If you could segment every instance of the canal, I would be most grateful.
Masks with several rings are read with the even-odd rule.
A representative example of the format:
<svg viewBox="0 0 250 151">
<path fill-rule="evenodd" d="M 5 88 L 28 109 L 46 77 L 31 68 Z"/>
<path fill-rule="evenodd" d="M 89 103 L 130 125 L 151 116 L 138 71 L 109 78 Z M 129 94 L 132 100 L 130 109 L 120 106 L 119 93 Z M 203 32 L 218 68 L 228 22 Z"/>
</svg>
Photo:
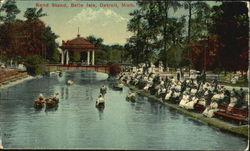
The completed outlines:
<svg viewBox="0 0 250 151">
<path fill-rule="evenodd" d="M 110 86 L 111 82 L 105 79 L 108 76 L 102 73 L 83 71 L 70 71 L 64 72 L 61 78 L 57 74 L 53 74 L 48 77 L 41 77 L 25 81 L 19 84 L 6 88 L 0 90 L 0 125 L 3 144 L 4 148 L 95 148 L 118 149 L 156 149 L 179 150 L 220 150 L 224 149 L 241 150 L 245 149 L 247 145 L 247 140 L 221 131 L 205 124 L 190 117 L 180 114 L 176 111 L 155 102 L 143 96 L 138 96 L 136 103 L 126 102 L 125 97 L 130 90 L 126 87 L 121 91 L 116 91 L 109 87 L 105 98 L 106 102 L 104 111 L 100 111 L 95 108 L 95 101 L 99 93 L 100 88 L 103 84 Z M 57 92 L 60 92 L 60 101 L 58 108 L 47 110 L 35 110 L 33 107 L 33 102 L 40 93 L 49 96 Z M 74 80 L 74 84 L 69 86 L 65 84 L 68 79 Z"/>
</svg>

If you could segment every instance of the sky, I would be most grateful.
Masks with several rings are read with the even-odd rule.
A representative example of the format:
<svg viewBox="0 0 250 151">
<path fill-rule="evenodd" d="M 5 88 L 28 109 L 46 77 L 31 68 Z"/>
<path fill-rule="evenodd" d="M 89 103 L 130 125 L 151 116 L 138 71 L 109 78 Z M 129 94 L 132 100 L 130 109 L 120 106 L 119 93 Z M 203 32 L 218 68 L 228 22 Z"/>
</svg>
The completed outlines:
<svg viewBox="0 0 250 151">
<path fill-rule="evenodd" d="M 36 7 L 36 3 L 44 4 L 49 3 L 50 7 L 43 7 L 43 11 L 47 13 L 47 16 L 41 18 L 44 22 L 52 28 L 52 30 L 60 37 L 56 40 L 60 43 L 64 40 L 68 40 L 72 39 L 76 37 L 78 33 L 78 26 L 79 28 L 79 34 L 84 37 L 86 37 L 90 35 L 94 35 L 95 37 L 99 37 L 104 39 L 104 44 L 122 44 L 126 43 L 126 39 L 130 37 L 132 33 L 127 31 L 127 23 L 131 17 L 129 16 L 129 12 L 133 11 L 137 7 L 120 7 L 123 2 L 111 1 L 113 2 L 101 1 L 47 1 L 25 1 L 17 0 L 17 5 L 21 12 L 22 13 L 18 15 L 20 19 L 27 8 L 32 7 Z M 71 3 L 78 4 L 95 4 L 97 7 L 70 7 Z M 68 6 L 67 8 L 63 7 L 51 7 L 52 3 L 57 3 L 62 4 L 66 3 Z M 117 3 L 118 7 L 100 7 L 101 3 L 113 4 Z M 128 1 L 125 3 L 130 3 L 136 5 L 136 1 Z"/>
<path fill-rule="evenodd" d="M 24 19 L 23 16 L 24 12 L 27 8 L 31 8 L 35 7 L 40 8 L 35 4 L 41 4 L 45 5 L 48 4 L 48 7 L 43 7 L 43 12 L 47 13 L 47 16 L 41 18 L 45 23 L 47 25 L 51 27 L 53 32 L 54 32 L 60 37 L 56 40 L 60 45 L 63 40 L 68 40 L 72 39 L 76 37 L 78 33 L 78 26 L 79 28 L 79 34 L 84 37 L 91 35 L 99 38 L 99 37 L 104 39 L 103 44 L 119 44 L 123 45 L 129 37 L 134 34 L 128 31 L 127 30 L 127 23 L 132 17 L 128 14 L 137 8 L 136 1 L 112 1 L 108 0 L 98 1 L 74 0 L 16 0 L 16 3 L 21 12 L 17 17 L 20 19 Z M 176 12 L 169 12 L 174 16 L 179 16 L 187 14 L 187 11 L 183 9 L 180 9 Z M 104 4 L 117 4 L 118 7 L 100 7 Z M 52 4 L 65 4 L 69 7 L 53 7 Z M 80 4 L 85 5 L 82 7 L 71 7 L 72 2 L 74 4 Z M 130 4 L 134 6 L 128 7 L 122 7 L 122 3 Z M 96 7 L 87 7 L 86 4 L 95 4 Z M 212 5 L 216 2 L 210 2 Z"/>
</svg>

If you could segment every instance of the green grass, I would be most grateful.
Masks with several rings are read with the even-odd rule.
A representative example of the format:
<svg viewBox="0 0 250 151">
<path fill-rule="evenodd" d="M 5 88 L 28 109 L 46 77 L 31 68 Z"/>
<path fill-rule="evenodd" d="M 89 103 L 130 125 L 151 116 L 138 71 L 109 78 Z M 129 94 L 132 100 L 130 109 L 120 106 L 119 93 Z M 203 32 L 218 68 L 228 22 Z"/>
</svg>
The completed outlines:
<svg viewBox="0 0 250 151">
<path fill-rule="evenodd" d="M 236 133 L 241 134 L 248 137 L 248 132 L 249 126 L 248 125 L 244 125 L 242 126 L 232 127 L 231 126 L 230 131 L 232 131 Z"/>
<path fill-rule="evenodd" d="M 226 86 L 240 87 L 248 87 L 248 82 L 244 81 L 239 81 L 235 84 L 234 84 L 226 82 L 221 82 L 218 84 L 228 85 Z"/>
</svg>

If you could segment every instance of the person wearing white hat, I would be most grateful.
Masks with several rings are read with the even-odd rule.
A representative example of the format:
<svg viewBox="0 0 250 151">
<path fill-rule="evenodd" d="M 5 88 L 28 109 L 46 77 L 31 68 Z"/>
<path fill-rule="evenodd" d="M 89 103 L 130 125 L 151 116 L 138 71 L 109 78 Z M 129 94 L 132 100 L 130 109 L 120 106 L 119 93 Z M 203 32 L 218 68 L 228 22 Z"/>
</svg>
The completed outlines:
<svg viewBox="0 0 250 151">
<path fill-rule="evenodd" d="M 40 93 L 38 98 L 40 99 L 38 100 L 42 100 L 40 101 L 44 100 L 44 98 L 43 94 Z"/>
</svg>

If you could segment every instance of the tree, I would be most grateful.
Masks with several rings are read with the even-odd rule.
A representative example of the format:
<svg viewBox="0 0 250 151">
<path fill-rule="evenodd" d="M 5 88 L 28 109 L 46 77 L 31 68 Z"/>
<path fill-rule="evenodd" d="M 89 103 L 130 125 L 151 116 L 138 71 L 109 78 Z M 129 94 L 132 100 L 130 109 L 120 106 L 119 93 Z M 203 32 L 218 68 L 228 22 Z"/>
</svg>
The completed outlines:
<svg viewBox="0 0 250 151">
<path fill-rule="evenodd" d="M 182 63 L 184 58 L 183 57 L 183 46 L 184 36 L 182 33 L 184 32 L 185 18 L 183 17 L 179 18 L 181 19 L 173 18 L 169 18 L 169 24 L 167 30 L 169 39 L 167 44 L 168 46 L 166 52 L 163 48 L 162 50 L 159 54 L 159 61 L 162 61 L 164 65 L 164 66 L 179 67 Z"/>
<path fill-rule="evenodd" d="M 218 61 L 219 61 L 218 57 L 217 50 L 220 46 L 220 44 L 217 37 L 215 36 L 212 36 L 208 37 L 204 37 L 204 39 L 196 41 L 194 41 L 189 45 L 192 55 L 191 61 L 193 66 L 196 70 L 202 70 L 206 71 L 207 69 L 212 70 L 217 70 L 218 68 Z"/>
<path fill-rule="evenodd" d="M 89 35 L 91 36 L 87 36 L 86 39 L 96 46 L 99 47 L 103 46 L 103 39 L 101 38 L 97 38 L 93 35 Z"/>
<path fill-rule="evenodd" d="M 43 45 L 42 50 L 39 54 L 48 60 L 52 63 L 58 62 L 60 59 L 59 49 L 58 51 L 59 44 L 55 42 L 57 41 L 56 40 L 59 36 L 52 32 L 51 27 L 47 26 L 45 27 L 44 28 L 42 34 Z"/>
<path fill-rule="evenodd" d="M 43 64 L 44 61 L 42 57 L 35 55 L 33 56 L 27 56 L 25 60 L 24 64 L 27 69 L 27 71 L 29 74 L 33 76 L 41 74 L 44 71 Z"/>
<path fill-rule="evenodd" d="M 107 49 L 106 49 L 104 44 L 103 43 L 103 38 L 98 38 L 93 35 L 90 35 L 86 37 L 86 39 L 96 46 L 99 47 L 95 52 L 95 64 L 97 64 L 102 65 L 107 63 L 108 61 L 108 54 Z M 81 53 L 81 57 L 83 58 L 87 58 L 86 53 Z"/>
<path fill-rule="evenodd" d="M 214 12 L 212 17 L 213 21 L 213 26 L 210 27 L 210 32 L 218 37 L 218 40 L 221 44 L 217 50 L 218 57 L 219 63 L 218 61 L 218 66 L 226 71 L 234 71 L 239 70 L 246 71 L 248 68 L 248 56 L 249 44 L 248 46 L 249 40 L 249 20 L 247 4 L 244 2 L 224 2 L 219 6 L 213 7 Z"/>
<path fill-rule="evenodd" d="M 46 13 L 43 13 L 43 9 L 41 7 L 38 11 L 37 8 L 27 8 L 27 9 L 24 14 L 24 17 L 28 19 L 26 20 L 33 20 L 38 19 L 44 16 L 48 16 L 47 15 Z"/>
<path fill-rule="evenodd" d="M 134 17 L 129 21 L 129 22 L 127 26 L 128 30 L 135 33 L 135 35 L 128 39 L 128 43 L 125 46 L 125 47 L 130 54 L 131 54 L 133 63 L 137 64 L 140 63 L 140 59 L 142 59 L 143 50 L 145 45 L 143 44 L 142 35 L 142 29 L 145 24 L 143 24 L 142 19 L 142 14 L 141 10 L 136 10 L 129 14 L 129 15 Z"/>
<path fill-rule="evenodd" d="M 158 51 L 166 51 L 169 46 L 171 40 L 168 33 L 169 23 L 168 11 L 171 7 L 175 11 L 180 7 L 180 3 L 173 1 L 164 2 L 160 1 L 156 2 L 142 1 L 138 1 L 139 8 L 131 13 L 130 14 L 132 17 L 128 24 L 128 30 L 134 33 L 134 35 L 128 39 L 127 43 L 125 47 L 132 57 L 133 62 L 137 64 L 143 62 L 154 62 L 154 56 L 160 52 Z"/>
<path fill-rule="evenodd" d="M 175 13 L 181 6 L 180 2 L 172 1 L 165 1 L 163 2 L 159 2 L 158 5 L 159 9 L 159 13 L 161 17 L 162 34 L 163 40 L 162 38 L 163 44 L 163 51 L 167 51 L 169 36 L 168 38 L 169 16 L 169 12 L 168 12 L 171 7 Z"/>
<path fill-rule="evenodd" d="M 208 4 L 204 2 L 197 2 L 187 1 L 183 3 L 184 8 L 188 10 L 188 27 L 187 42 L 186 40 L 187 44 L 186 50 L 187 50 L 186 56 L 187 60 L 189 63 L 189 69 L 190 67 L 192 62 L 191 61 L 192 56 L 189 49 L 188 45 L 190 45 L 191 40 L 199 40 L 201 37 L 207 30 L 208 21 L 207 20 L 209 17 L 210 10 Z M 196 17 L 194 18 L 196 19 L 192 19 L 192 16 Z M 190 75 L 190 72 L 189 73 Z"/>
<path fill-rule="evenodd" d="M 17 8 L 15 0 L 7 0 L 2 6 L 0 9 L 0 13 L 2 11 L 4 11 L 6 15 L 5 16 L 1 16 L 0 19 L 0 21 L 3 20 L 3 22 L 8 23 L 12 22 L 16 20 L 16 15 L 20 13 L 20 10 Z"/>
</svg>

